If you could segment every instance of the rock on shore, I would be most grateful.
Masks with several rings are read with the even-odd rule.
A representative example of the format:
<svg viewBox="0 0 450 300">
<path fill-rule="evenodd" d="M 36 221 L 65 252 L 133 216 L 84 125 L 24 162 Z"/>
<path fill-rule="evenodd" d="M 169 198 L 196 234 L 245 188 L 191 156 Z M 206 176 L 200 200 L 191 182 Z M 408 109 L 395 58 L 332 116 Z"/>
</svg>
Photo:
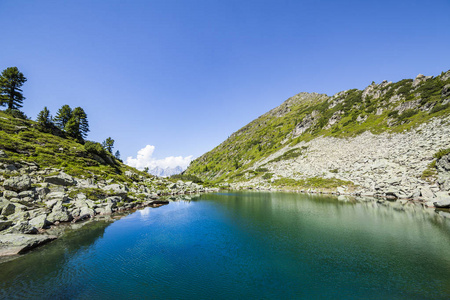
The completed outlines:
<svg viewBox="0 0 450 300">
<path fill-rule="evenodd" d="M 60 169 L 41 169 L 36 165 L 30 166 L 29 162 L 10 164 L 0 163 L 0 256 L 21 253 L 55 238 L 44 234 L 37 234 L 52 226 L 65 222 L 78 222 L 99 215 L 108 215 L 118 211 L 122 211 L 145 206 L 158 206 L 169 202 L 159 198 L 163 195 L 178 195 L 211 191 L 202 186 L 191 182 L 179 181 L 175 183 L 162 178 L 137 176 L 131 172 L 126 173 L 130 178 L 130 182 L 116 182 L 99 178 L 95 175 L 91 178 L 75 178 L 65 173 Z"/>
</svg>

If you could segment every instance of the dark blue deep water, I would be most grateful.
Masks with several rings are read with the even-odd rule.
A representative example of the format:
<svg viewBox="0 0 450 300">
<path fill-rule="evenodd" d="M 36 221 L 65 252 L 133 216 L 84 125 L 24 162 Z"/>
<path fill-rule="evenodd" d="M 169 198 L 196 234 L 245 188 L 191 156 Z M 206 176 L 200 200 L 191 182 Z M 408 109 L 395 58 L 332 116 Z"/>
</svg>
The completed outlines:
<svg viewBox="0 0 450 300">
<path fill-rule="evenodd" d="M 75 231 L 68 232 L 64 237 L 15 260 L 0 264 L 0 299 L 7 299 L 256 299 L 296 299 L 300 298 L 329 299 L 450 299 L 450 220 L 412 205 L 402 209 L 397 204 L 383 205 L 373 202 L 344 202 L 332 197 L 314 197 L 300 194 L 247 192 L 206 194 L 189 201 L 173 202 L 157 209 L 149 208 L 143 209 L 114 222 L 92 222 Z"/>
</svg>

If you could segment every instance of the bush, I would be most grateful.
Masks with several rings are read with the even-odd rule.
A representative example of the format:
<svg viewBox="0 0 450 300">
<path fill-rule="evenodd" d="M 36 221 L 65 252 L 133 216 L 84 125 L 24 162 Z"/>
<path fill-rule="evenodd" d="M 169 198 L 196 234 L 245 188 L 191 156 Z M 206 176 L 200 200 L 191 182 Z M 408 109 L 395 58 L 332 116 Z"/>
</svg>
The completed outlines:
<svg viewBox="0 0 450 300">
<path fill-rule="evenodd" d="M 87 141 L 86 141 L 84 145 L 85 150 L 90 153 L 96 154 L 100 156 L 104 156 L 106 153 L 105 149 L 103 148 L 101 144 L 97 142 Z"/>
<path fill-rule="evenodd" d="M 191 181 L 194 183 L 199 184 L 203 184 L 203 180 L 202 180 L 198 177 L 194 175 L 187 175 L 181 174 L 178 174 L 170 176 L 170 179 L 174 179 L 186 181 Z"/>
<path fill-rule="evenodd" d="M 444 105 L 439 104 L 435 105 L 431 111 L 430 110 L 431 115 L 432 113 L 436 113 L 440 111 L 444 110 L 450 107 L 450 103 L 448 103 Z"/>
<path fill-rule="evenodd" d="M 4 112 L 15 118 L 23 119 L 25 120 L 29 118 L 21 111 L 17 109 L 6 109 Z"/>
<path fill-rule="evenodd" d="M 441 149 L 436 153 L 434 155 L 435 158 L 439 160 L 440 159 L 444 156 L 450 153 L 450 148 L 446 148 L 448 149 Z"/>
<path fill-rule="evenodd" d="M 270 161 L 269 163 L 274 162 L 278 162 L 282 160 L 287 160 L 295 158 L 301 155 L 302 154 L 302 150 L 297 148 L 292 149 L 287 151 L 283 154 Z"/>
<path fill-rule="evenodd" d="M 270 180 L 272 177 L 274 173 L 267 173 L 263 175 L 262 178 L 268 180 Z"/>
</svg>

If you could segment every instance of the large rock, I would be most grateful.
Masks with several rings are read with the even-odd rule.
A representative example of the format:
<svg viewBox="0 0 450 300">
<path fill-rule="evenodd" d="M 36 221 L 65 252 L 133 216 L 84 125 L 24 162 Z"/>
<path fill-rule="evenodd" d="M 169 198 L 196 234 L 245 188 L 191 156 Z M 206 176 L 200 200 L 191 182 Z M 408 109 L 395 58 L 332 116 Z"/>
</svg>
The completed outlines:
<svg viewBox="0 0 450 300">
<path fill-rule="evenodd" d="M 31 178 L 27 175 L 22 175 L 24 176 L 13 177 L 8 179 L 4 181 L 3 185 L 5 189 L 14 191 L 19 192 L 30 189 L 31 187 Z"/>
<path fill-rule="evenodd" d="M 94 210 L 88 207 L 84 207 L 80 208 L 80 216 L 86 216 L 86 215 L 90 217 L 93 217 L 95 214 Z"/>
<path fill-rule="evenodd" d="M 127 196 L 128 188 L 124 186 L 117 184 L 112 184 L 104 187 L 102 189 L 110 193 L 118 196 L 125 197 Z"/>
<path fill-rule="evenodd" d="M 29 223 L 32 226 L 39 229 L 46 228 L 49 224 L 49 222 L 47 220 L 47 215 L 45 214 L 41 215 L 40 215 L 30 220 Z"/>
<path fill-rule="evenodd" d="M 444 195 L 440 194 L 435 203 L 434 201 L 434 206 L 438 208 L 450 208 L 450 197 L 447 193 L 447 195 Z"/>
<path fill-rule="evenodd" d="M 29 223 L 28 221 L 20 221 L 13 226 L 7 229 L 6 232 L 9 233 L 14 233 L 31 234 L 35 234 L 38 232 L 37 228 L 36 228 L 30 224 Z"/>
<path fill-rule="evenodd" d="M 19 194 L 17 192 L 9 190 L 5 190 L 3 193 L 3 197 L 7 199 L 16 198 L 20 197 L 19 196 Z"/>
<path fill-rule="evenodd" d="M 112 207 L 113 204 L 105 204 L 107 205 L 102 205 L 102 207 L 95 208 L 95 212 L 96 214 L 107 215 L 112 213 L 113 212 Z"/>
<path fill-rule="evenodd" d="M 61 201 L 67 201 L 68 197 L 64 192 L 52 192 L 47 194 L 46 199 L 48 201 L 54 200 Z"/>
<path fill-rule="evenodd" d="M 0 200 L 0 209 L 1 215 L 6 216 L 8 216 L 14 214 L 16 207 L 16 205 L 5 199 L 4 200 Z"/>
<path fill-rule="evenodd" d="M 12 221 L 8 221 L 0 220 L 0 231 L 1 231 L 7 228 L 11 225 L 12 225 Z"/>
<path fill-rule="evenodd" d="M 67 222 L 71 220 L 71 218 L 67 211 L 65 210 L 56 210 L 58 211 L 53 211 L 47 216 L 47 220 L 51 223 L 60 222 Z"/>
<path fill-rule="evenodd" d="M 53 240 L 58 237 L 51 235 L 34 235 L 12 234 L 5 234 L 1 235 L 0 242 L 0 256 L 4 256 L 20 254 L 24 253 L 29 250 Z"/>
<path fill-rule="evenodd" d="M 71 176 L 62 172 L 60 174 L 56 175 L 48 176 L 44 178 L 44 180 L 45 182 L 57 185 L 68 186 L 76 185 L 76 183 L 75 179 Z"/>
<path fill-rule="evenodd" d="M 52 211 L 47 217 L 47 219 L 50 223 L 54 223 L 58 221 L 61 222 L 66 222 L 71 221 L 71 217 L 68 212 L 66 207 L 63 206 L 61 201 L 59 201 L 53 206 Z"/>
<path fill-rule="evenodd" d="M 430 188 L 425 186 L 423 187 L 420 188 L 420 189 L 422 197 L 428 199 L 434 198 L 434 194 Z"/>
</svg>

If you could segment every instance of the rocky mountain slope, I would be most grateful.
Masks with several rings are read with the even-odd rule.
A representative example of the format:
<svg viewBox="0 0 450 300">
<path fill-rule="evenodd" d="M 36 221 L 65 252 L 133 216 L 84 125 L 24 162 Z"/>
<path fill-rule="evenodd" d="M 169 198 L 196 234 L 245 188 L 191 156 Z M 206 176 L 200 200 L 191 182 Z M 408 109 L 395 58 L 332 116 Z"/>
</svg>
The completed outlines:
<svg viewBox="0 0 450 300">
<path fill-rule="evenodd" d="M 151 169 L 147 172 L 149 173 L 156 176 L 162 177 L 166 177 L 182 173 L 183 172 L 183 168 L 181 166 L 177 166 L 173 168 L 167 167 L 168 168 L 156 167 Z"/>
<path fill-rule="evenodd" d="M 0 111 L 0 256 L 20 253 L 57 237 L 45 234 L 47 228 L 63 223 L 74 223 L 100 215 L 108 215 L 114 212 L 146 206 L 156 206 L 169 202 L 159 197 L 166 195 L 172 197 L 178 195 L 207 191 L 204 187 L 191 181 L 171 180 L 156 177 L 127 166 L 107 152 L 97 143 L 88 143 L 82 144 L 73 139 L 43 130 L 37 123 L 30 120 L 15 118 L 8 114 Z"/>
<path fill-rule="evenodd" d="M 373 83 L 363 90 L 346 90 L 331 96 L 313 93 L 301 93 L 290 98 L 279 106 L 246 125 L 217 147 L 192 162 L 186 172 L 208 180 L 236 187 L 277 188 L 323 191 L 397 198 L 424 198 L 430 206 L 447 201 L 450 184 L 449 163 L 450 135 L 450 70 L 435 77 L 419 75 L 414 79 L 406 79 L 395 83 L 384 81 L 379 84 Z"/>
</svg>

